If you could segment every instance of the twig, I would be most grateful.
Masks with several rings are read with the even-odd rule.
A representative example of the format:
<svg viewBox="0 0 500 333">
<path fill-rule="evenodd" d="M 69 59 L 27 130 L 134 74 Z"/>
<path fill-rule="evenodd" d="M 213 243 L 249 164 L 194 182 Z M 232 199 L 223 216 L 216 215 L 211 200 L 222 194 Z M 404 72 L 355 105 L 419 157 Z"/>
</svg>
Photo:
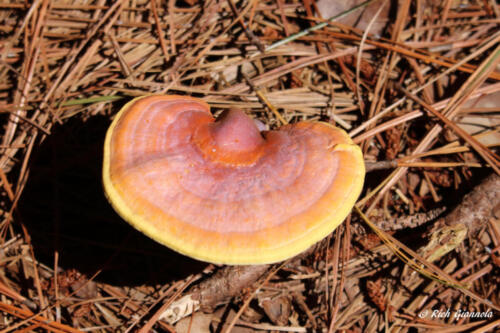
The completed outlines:
<svg viewBox="0 0 500 333">
<path fill-rule="evenodd" d="M 256 45 L 260 52 L 264 53 L 265 49 L 263 45 L 259 39 L 250 29 L 246 24 L 243 19 L 240 15 L 237 9 L 232 0 L 227 0 L 234 15 L 238 20 L 245 32 L 248 38 L 252 43 Z"/>
<path fill-rule="evenodd" d="M 423 213 L 419 213 L 407 216 L 403 216 L 391 221 L 386 220 L 378 221 L 373 222 L 380 228 L 385 231 L 392 231 L 404 229 L 409 228 L 416 228 L 430 221 L 434 220 L 440 216 L 446 209 L 446 207 L 440 207 Z"/>
<path fill-rule="evenodd" d="M 399 163 L 395 160 L 391 160 L 389 161 L 377 161 L 375 162 L 365 161 L 365 169 L 367 173 L 379 170 L 393 169 L 397 167 Z"/>
</svg>

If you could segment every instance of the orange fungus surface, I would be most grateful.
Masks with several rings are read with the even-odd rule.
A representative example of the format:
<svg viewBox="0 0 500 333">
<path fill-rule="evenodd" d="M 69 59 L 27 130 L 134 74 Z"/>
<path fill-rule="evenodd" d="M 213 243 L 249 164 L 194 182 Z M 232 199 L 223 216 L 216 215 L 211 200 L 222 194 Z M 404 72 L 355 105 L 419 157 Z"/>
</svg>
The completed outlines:
<svg viewBox="0 0 500 333">
<path fill-rule="evenodd" d="M 238 109 L 225 112 L 215 121 L 206 102 L 184 96 L 147 96 L 133 99 L 119 112 L 108 131 L 104 149 L 103 181 L 107 197 L 117 212 L 133 226 L 157 241 L 183 254 L 208 262 L 232 264 L 257 264 L 274 262 L 286 259 L 301 252 L 330 233 L 344 220 L 360 194 L 364 178 L 364 164 L 361 151 L 343 131 L 325 123 L 302 122 L 285 126 L 276 131 L 259 132 L 251 118 Z"/>
</svg>

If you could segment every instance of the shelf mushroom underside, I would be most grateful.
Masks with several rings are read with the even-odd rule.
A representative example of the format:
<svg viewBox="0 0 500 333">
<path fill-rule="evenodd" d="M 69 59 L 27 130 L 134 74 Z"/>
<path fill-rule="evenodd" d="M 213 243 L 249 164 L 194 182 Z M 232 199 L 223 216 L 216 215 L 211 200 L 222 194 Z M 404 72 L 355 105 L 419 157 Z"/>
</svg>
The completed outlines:
<svg viewBox="0 0 500 333">
<path fill-rule="evenodd" d="M 359 148 L 351 144 L 345 133 L 328 125 L 319 123 L 302 123 L 286 126 L 280 130 L 265 133 L 265 152 L 252 163 L 241 165 L 226 164 L 211 160 L 196 144 L 193 129 L 214 121 L 209 113 L 199 110 L 194 106 L 191 111 L 179 112 L 173 116 L 153 107 L 147 113 L 128 109 L 115 120 L 113 132 L 106 144 L 104 179 L 106 191 L 111 203 L 123 218 L 135 227 L 157 241 L 179 252 L 198 259 L 212 262 L 240 264 L 262 263 L 279 261 L 299 253 L 326 236 L 341 223 L 351 209 L 361 190 L 364 174 L 363 160 Z"/>
</svg>

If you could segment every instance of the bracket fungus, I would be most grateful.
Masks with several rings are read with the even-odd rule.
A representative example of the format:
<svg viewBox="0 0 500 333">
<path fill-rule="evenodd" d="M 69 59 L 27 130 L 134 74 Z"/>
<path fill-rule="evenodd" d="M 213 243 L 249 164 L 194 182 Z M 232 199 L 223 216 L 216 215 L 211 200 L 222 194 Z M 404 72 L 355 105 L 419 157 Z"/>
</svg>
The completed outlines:
<svg viewBox="0 0 500 333">
<path fill-rule="evenodd" d="M 240 110 L 225 111 L 216 121 L 212 116 L 208 105 L 200 100 L 184 96 L 147 96 L 134 99 L 125 105 L 117 115 L 108 130 L 104 146 L 103 183 L 108 200 L 121 217 L 146 235 L 176 251 L 199 260 L 215 263 L 234 264 L 262 264 L 280 261 L 300 253 L 332 232 L 347 216 L 361 192 L 365 173 L 363 157 L 360 148 L 352 142 L 345 132 L 330 125 L 318 122 L 301 122 L 283 127 L 276 131 L 259 132 L 252 119 Z"/>
</svg>

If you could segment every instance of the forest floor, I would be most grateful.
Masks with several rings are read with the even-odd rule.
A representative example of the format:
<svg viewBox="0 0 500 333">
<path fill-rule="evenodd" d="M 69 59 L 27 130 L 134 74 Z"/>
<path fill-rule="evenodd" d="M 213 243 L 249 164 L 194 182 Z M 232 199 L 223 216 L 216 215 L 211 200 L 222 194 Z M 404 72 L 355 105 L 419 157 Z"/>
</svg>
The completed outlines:
<svg viewBox="0 0 500 333">
<path fill-rule="evenodd" d="M 117 1 L 57 0 L 23 1 L 13 0 L 0 3 L 0 254 L 0 332 L 401 332 L 492 332 L 500 328 L 500 65 L 500 7 L 495 0 L 400 1 L 312 0 L 243 1 L 229 0 L 127 0 Z M 303 120 L 326 121 L 346 131 L 363 152 L 367 170 L 363 191 L 349 217 L 328 237 L 298 257 L 277 264 L 253 266 L 222 266 L 195 261 L 161 246 L 123 222 L 104 197 L 101 181 L 104 135 L 114 116 L 129 99 L 148 94 L 190 95 L 207 101 L 215 115 L 226 109 L 240 108 L 271 130 Z M 326 20 L 357 6 L 349 16 Z"/>
</svg>

